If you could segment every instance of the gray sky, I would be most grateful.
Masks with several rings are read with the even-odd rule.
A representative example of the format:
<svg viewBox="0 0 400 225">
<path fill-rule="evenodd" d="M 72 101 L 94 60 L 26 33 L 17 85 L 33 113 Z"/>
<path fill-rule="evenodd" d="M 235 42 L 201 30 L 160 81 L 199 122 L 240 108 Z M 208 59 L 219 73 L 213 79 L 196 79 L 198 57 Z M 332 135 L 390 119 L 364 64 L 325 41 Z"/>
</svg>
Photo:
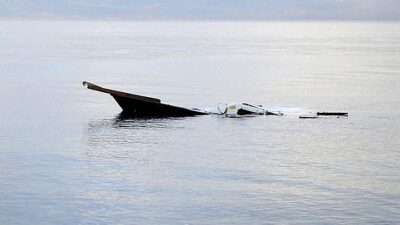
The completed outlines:
<svg viewBox="0 0 400 225">
<path fill-rule="evenodd" d="M 0 19 L 121 19 L 215 19 L 238 20 L 400 20 L 400 0 L 0 0 Z"/>
</svg>

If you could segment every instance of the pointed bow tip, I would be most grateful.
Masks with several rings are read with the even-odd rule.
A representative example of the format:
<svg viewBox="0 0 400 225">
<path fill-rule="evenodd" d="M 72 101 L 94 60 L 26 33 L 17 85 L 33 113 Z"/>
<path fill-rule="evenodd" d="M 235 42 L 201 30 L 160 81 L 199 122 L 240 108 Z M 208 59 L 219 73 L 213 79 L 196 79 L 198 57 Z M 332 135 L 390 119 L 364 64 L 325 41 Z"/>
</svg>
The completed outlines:
<svg viewBox="0 0 400 225">
<path fill-rule="evenodd" d="M 89 88 L 90 89 L 92 87 L 97 86 L 92 83 L 85 81 L 83 81 L 82 84 L 83 86 Z"/>
</svg>

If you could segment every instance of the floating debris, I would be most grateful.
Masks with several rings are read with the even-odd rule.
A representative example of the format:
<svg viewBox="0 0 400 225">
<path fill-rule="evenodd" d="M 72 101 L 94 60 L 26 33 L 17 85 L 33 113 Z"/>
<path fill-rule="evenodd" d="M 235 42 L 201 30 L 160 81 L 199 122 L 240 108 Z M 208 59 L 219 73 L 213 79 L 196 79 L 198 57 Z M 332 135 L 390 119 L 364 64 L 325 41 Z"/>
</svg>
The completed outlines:
<svg viewBox="0 0 400 225">
<path fill-rule="evenodd" d="M 348 116 L 348 113 L 346 112 L 317 112 L 317 116 Z"/>
<path fill-rule="evenodd" d="M 315 115 L 302 115 L 304 116 L 299 116 L 300 119 L 318 119 L 319 117 Z"/>
</svg>

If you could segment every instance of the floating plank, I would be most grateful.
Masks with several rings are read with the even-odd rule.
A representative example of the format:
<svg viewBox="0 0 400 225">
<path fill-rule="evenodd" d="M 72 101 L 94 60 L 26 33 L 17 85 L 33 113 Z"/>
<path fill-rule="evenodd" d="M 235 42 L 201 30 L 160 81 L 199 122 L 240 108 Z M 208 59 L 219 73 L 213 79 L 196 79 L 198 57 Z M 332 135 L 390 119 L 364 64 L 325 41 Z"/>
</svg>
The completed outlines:
<svg viewBox="0 0 400 225">
<path fill-rule="evenodd" d="M 317 112 L 317 116 L 348 116 L 348 113 L 346 112 Z"/>
<path fill-rule="evenodd" d="M 299 119 L 318 119 L 318 116 L 311 115 L 309 116 L 299 116 Z"/>
</svg>

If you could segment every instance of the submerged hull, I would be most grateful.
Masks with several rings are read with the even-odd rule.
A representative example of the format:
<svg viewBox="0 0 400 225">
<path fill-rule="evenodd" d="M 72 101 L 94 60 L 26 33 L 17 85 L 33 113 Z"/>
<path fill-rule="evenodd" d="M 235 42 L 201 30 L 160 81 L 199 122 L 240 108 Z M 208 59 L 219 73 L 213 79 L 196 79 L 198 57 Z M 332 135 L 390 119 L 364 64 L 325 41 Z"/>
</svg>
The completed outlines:
<svg viewBox="0 0 400 225">
<path fill-rule="evenodd" d="M 203 115 L 204 113 L 180 107 L 159 103 L 151 103 L 133 99 L 124 97 L 116 96 L 112 95 L 117 102 L 123 110 L 124 113 L 139 116 L 162 116 L 179 117 L 188 116 Z"/>
<path fill-rule="evenodd" d="M 161 103 L 160 99 L 153 98 L 145 96 L 136 95 L 128 93 L 104 88 L 85 81 L 82 83 L 89 89 L 109 94 L 115 99 L 122 109 L 125 115 L 139 116 L 141 117 L 145 116 L 164 117 L 180 117 L 201 115 L 205 115 L 206 113 L 199 111 L 176 106 Z"/>
<path fill-rule="evenodd" d="M 162 103 L 160 99 L 144 96 L 127 93 L 101 87 L 91 83 L 84 81 L 83 85 L 89 89 L 109 94 L 113 97 L 123 110 L 122 112 L 124 116 L 141 117 L 181 117 L 203 115 L 212 114 L 223 115 L 229 117 L 254 116 L 255 115 L 280 116 L 284 115 L 278 111 L 269 111 L 261 105 L 254 105 L 246 103 L 228 103 L 230 104 L 220 103 L 214 110 L 204 109 L 190 109 Z M 319 112 L 315 115 L 311 116 L 300 116 L 300 119 L 316 119 L 322 116 L 336 116 L 338 117 L 343 116 L 348 117 L 348 112 Z"/>
</svg>

